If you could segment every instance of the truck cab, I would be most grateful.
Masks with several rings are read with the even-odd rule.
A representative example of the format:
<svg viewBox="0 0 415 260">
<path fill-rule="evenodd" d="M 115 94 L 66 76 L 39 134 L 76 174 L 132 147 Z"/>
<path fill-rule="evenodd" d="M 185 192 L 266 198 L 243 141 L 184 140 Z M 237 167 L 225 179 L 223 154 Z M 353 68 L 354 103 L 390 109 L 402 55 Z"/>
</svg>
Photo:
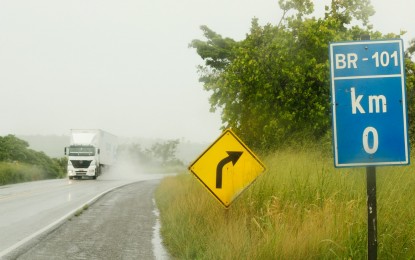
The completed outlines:
<svg viewBox="0 0 415 260">
<path fill-rule="evenodd" d="M 72 145 L 67 148 L 68 160 L 68 167 L 67 165 L 68 175 L 69 179 L 87 177 L 91 177 L 95 180 L 101 173 L 101 169 L 99 160 L 99 156 L 100 150 L 91 145 Z"/>
<path fill-rule="evenodd" d="M 99 129 L 71 129 L 69 146 L 65 148 L 65 153 L 68 157 L 67 171 L 69 179 L 88 177 L 95 179 L 102 173 L 103 168 L 111 167 L 115 162 L 118 142 L 116 136 Z"/>
</svg>

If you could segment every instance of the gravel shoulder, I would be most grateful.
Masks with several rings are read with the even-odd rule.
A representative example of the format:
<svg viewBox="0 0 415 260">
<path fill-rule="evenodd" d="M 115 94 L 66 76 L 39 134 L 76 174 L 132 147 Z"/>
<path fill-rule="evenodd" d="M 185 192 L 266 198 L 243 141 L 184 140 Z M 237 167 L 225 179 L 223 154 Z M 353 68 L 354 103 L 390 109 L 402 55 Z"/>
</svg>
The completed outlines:
<svg viewBox="0 0 415 260">
<path fill-rule="evenodd" d="M 78 214 L 72 217 L 52 232 L 41 237 L 38 242 L 28 248 L 22 248 L 10 259 L 126 259 L 160 259 L 159 254 L 155 254 L 152 240 L 156 223 L 155 207 L 153 201 L 153 193 L 160 180 L 152 180 L 139 182 L 122 187 L 108 193 Z M 165 255 L 162 259 L 168 259 Z"/>
</svg>

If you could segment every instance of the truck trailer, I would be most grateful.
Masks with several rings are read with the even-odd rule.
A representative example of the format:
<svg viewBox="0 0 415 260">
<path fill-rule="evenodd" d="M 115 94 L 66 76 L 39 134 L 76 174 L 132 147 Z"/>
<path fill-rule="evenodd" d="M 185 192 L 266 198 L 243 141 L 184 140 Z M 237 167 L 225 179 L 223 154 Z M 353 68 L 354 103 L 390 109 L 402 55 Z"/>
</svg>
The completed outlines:
<svg viewBox="0 0 415 260">
<path fill-rule="evenodd" d="M 71 129 L 70 136 L 70 143 L 69 147 L 65 147 L 65 153 L 68 157 L 68 161 L 67 172 L 69 179 L 88 177 L 94 179 L 95 179 L 105 170 L 103 169 L 115 164 L 117 148 L 117 137 L 100 129 Z"/>
</svg>

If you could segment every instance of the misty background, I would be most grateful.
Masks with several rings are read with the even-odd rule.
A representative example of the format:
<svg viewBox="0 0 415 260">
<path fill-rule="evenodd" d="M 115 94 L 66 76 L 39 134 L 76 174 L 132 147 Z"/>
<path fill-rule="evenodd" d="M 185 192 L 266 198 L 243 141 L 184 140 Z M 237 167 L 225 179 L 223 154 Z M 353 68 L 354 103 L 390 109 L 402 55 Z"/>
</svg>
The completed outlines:
<svg viewBox="0 0 415 260">
<path fill-rule="evenodd" d="M 70 129 L 83 128 L 103 129 L 123 139 L 141 143 L 145 147 L 156 140 L 167 139 L 180 139 L 181 145 L 194 144 L 196 148 L 178 149 L 178 157 L 187 161 L 205 148 L 218 137 L 221 131 L 220 111 L 209 113 L 209 93 L 204 91 L 198 77 L 196 66 L 202 63 L 200 57 L 187 45 L 194 39 L 204 39 L 199 26 L 206 25 L 225 37 L 242 40 L 250 28 L 252 18 L 257 17 L 261 25 L 268 23 L 277 24 L 282 15 L 277 0 L 182 0 L 178 1 L 156 0 L 149 1 L 79 0 L 68 1 L 62 0 L 0 0 L 0 135 L 13 134 L 28 141 L 33 149 L 39 149 L 53 157 L 63 156 L 63 147 L 67 145 Z M 415 11 L 415 2 L 411 0 L 373 0 L 376 13 L 371 22 L 381 33 L 407 31 L 403 38 L 406 45 L 410 39 L 415 38 L 413 9 Z M 324 6 L 329 0 L 315 1 L 316 15 L 324 15 Z"/>
</svg>

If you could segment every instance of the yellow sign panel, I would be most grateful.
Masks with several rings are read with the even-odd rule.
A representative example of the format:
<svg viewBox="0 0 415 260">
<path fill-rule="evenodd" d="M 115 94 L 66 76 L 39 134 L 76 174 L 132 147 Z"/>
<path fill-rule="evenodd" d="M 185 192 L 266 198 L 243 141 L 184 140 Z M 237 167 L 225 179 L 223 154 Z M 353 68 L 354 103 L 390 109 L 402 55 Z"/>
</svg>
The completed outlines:
<svg viewBox="0 0 415 260">
<path fill-rule="evenodd" d="M 229 207 L 233 200 L 247 188 L 261 173 L 265 171 L 265 166 L 247 146 L 229 129 L 223 132 L 221 136 L 189 166 L 189 169 L 199 180 L 225 207 Z"/>
</svg>

